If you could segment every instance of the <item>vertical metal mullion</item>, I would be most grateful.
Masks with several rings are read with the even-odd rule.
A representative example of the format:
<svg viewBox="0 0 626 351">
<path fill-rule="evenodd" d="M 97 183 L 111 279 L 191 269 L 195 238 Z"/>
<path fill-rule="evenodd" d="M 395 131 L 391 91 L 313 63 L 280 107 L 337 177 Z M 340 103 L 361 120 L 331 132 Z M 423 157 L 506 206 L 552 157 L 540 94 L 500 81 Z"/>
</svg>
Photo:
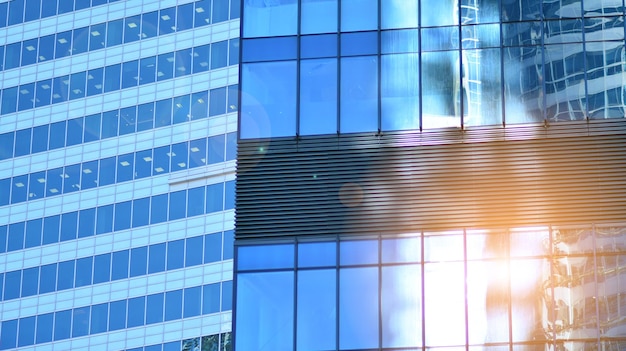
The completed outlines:
<svg viewBox="0 0 626 351">
<path fill-rule="evenodd" d="M 464 72 L 463 67 L 463 54 L 464 54 L 462 38 L 463 35 L 462 30 L 462 4 L 461 0 L 457 0 L 457 20 L 458 22 L 457 27 L 459 31 L 457 40 L 458 42 L 458 48 L 457 50 L 459 54 L 458 66 L 459 68 L 459 103 L 460 125 L 461 130 L 465 129 L 464 128 L 464 108 L 465 102 L 463 85 L 465 80 L 463 76 Z"/>
<path fill-rule="evenodd" d="M 541 54 L 541 77 L 542 75 L 541 84 L 541 94 L 542 112 L 544 124 L 546 126 L 548 126 L 547 111 L 547 98 L 545 92 L 547 91 L 546 78 L 546 62 L 545 51 L 546 53 L 545 44 L 545 17 L 543 12 L 543 8 L 541 8 L 540 17 L 540 28 L 541 38 L 540 42 Z"/>
<path fill-rule="evenodd" d="M 377 61 L 378 70 L 377 74 L 378 74 L 377 90 L 378 94 L 377 111 L 377 130 L 378 134 L 381 134 L 382 128 L 381 116 L 382 114 L 382 64 L 381 45 L 382 11 L 382 6 L 380 1 L 378 1 L 378 19 L 377 38 L 378 50 L 377 55 L 378 63 Z M 383 0 L 382 1 L 387 1 Z"/>
<path fill-rule="evenodd" d="M 426 350 L 426 342 L 425 337 L 426 339 L 425 322 L 425 258 L 424 260 L 425 254 L 425 242 L 424 233 L 425 232 L 421 231 L 421 256 L 420 260 L 421 264 L 421 322 L 422 350 Z"/>
<path fill-rule="evenodd" d="M 340 330 L 339 326 L 340 320 L 340 299 L 339 295 L 340 285 L 340 270 L 339 266 L 340 260 L 340 246 L 339 248 L 340 243 L 339 236 L 335 236 L 336 252 L 336 261 L 335 265 L 336 275 L 335 298 L 336 308 L 335 335 L 335 350 L 339 350 L 339 340 Z"/>
<path fill-rule="evenodd" d="M 502 126 L 506 128 L 506 107 L 505 109 L 506 99 L 505 81 L 504 62 L 504 47 L 503 28 L 502 5 L 502 0 L 498 0 L 498 9 L 500 9 L 499 32 L 499 38 L 500 68 L 500 86 L 501 112 L 501 116 Z"/>
<path fill-rule="evenodd" d="M 238 73 L 239 81 L 237 95 L 238 93 L 237 100 L 238 107 L 237 110 L 237 134 L 238 142 L 241 138 L 241 112 L 242 106 L 241 102 L 242 98 L 242 79 L 241 81 L 243 64 L 242 61 L 242 48 L 244 44 L 243 36 L 244 20 L 245 13 L 244 8 L 244 4 L 245 0 L 232 0 L 235 1 L 240 1 L 240 15 L 239 38 L 239 43 L 240 43 L 238 48 L 239 52 L 238 65 Z M 234 316 L 233 318 L 233 324 L 234 322 Z"/>
<path fill-rule="evenodd" d="M 467 250 L 467 236 L 466 227 L 463 230 L 463 250 L 464 254 L 463 258 L 464 272 L 464 297 L 465 303 L 464 302 L 465 325 L 465 350 L 468 351 L 469 349 L 469 321 L 468 298 L 468 273 Z"/>
<path fill-rule="evenodd" d="M 294 242 L 294 265 L 293 270 L 294 274 L 293 299 L 293 325 L 292 329 L 293 341 L 292 340 L 293 346 L 293 350 L 297 350 L 297 315 L 298 311 L 297 306 L 298 300 L 297 296 L 298 292 L 298 272 L 297 268 L 298 258 L 298 241 L 296 236 L 296 240 Z"/>
<path fill-rule="evenodd" d="M 551 307 L 552 310 L 550 323 L 552 324 L 552 343 L 553 349 L 556 349 L 556 332 L 555 328 L 556 322 L 556 302 L 554 285 L 555 279 L 554 264 L 553 249 L 554 247 L 553 234 L 554 231 L 551 224 L 549 227 L 549 250 L 548 255 L 549 259 L 550 279 L 549 284 L 550 282 Z"/>
<path fill-rule="evenodd" d="M 296 123 L 295 128 L 296 126 L 296 143 L 299 144 L 300 128 L 300 82 L 301 78 L 300 69 L 301 64 L 300 61 L 301 32 L 302 5 L 301 0 L 297 2 L 298 9 L 297 10 L 297 19 L 296 48 L 297 52 L 296 53 L 296 109 L 295 113 Z"/>
<path fill-rule="evenodd" d="M 581 25 L 582 37 L 582 46 L 583 44 L 582 51 L 583 62 L 584 90 L 584 96 L 583 98 L 585 102 L 585 119 L 588 120 L 590 119 L 589 115 L 588 94 L 588 71 L 586 55 L 586 34 L 585 29 L 584 6 L 583 1 L 581 1 L 582 27 Z"/>
<path fill-rule="evenodd" d="M 513 302 L 512 299 L 511 276 L 511 232 L 508 228 L 506 232 L 507 233 L 505 242 L 506 246 L 505 251 L 505 260 L 507 264 L 506 269 L 506 277 L 508 300 L 508 331 L 509 347 L 509 351 L 513 351 L 513 343 L 512 332 L 513 328 L 512 315 L 512 306 Z"/>
<path fill-rule="evenodd" d="M 337 135 L 341 134 L 341 66 L 342 62 L 341 55 L 341 14 L 342 10 L 341 5 L 341 1 L 337 0 L 337 28 L 336 32 L 337 38 L 337 75 L 336 79 L 337 85 L 337 100 L 336 117 L 337 115 L 336 125 Z"/>
<path fill-rule="evenodd" d="M 600 324 L 600 314 L 599 307 L 600 309 L 599 302 L 600 298 L 598 286 L 598 279 L 597 258 L 597 254 L 596 227 L 595 222 L 592 226 L 593 259 L 594 285 L 594 294 L 596 298 L 595 300 L 596 310 L 596 327 L 598 331 L 596 334 L 597 349 L 601 351 L 601 342 L 600 337 L 601 339 L 600 327 L 599 322 Z"/>
<path fill-rule="evenodd" d="M 237 297 L 238 269 L 238 252 L 236 243 L 236 239 L 233 244 L 234 248 L 233 261 L 233 289 L 231 298 L 233 303 L 232 307 L 231 318 L 231 328 L 232 350 L 236 351 L 236 335 L 237 327 L 236 329 L 237 313 Z"/>
<path fill-rule="evenodd" d="M 378 244 L 378 303 L 378 348 L 382 349 L 383 345 L 382 344 L 382 332 L 383 328 L 382 309 L 382 238 L 379 234 L 377 238 Z"/>
</svg>

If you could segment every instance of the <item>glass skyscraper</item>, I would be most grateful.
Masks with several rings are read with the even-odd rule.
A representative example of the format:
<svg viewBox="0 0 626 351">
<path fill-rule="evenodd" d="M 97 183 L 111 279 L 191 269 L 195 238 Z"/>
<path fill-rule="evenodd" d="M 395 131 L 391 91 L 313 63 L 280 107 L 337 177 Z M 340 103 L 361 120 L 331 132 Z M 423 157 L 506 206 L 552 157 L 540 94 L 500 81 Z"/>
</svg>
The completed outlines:
<svg viewBox="0 0 626 351">
<path fill-rule="evenodd" d="M 226 0 L 5 0 L 0 2 L 0 349 L 37 350 L 231 350 L 231 333 L 234 190 L 238 99 L 239 2 Z"/>
<path fill-rule="evenodd" d="M 236 351 L 421 350 L 535 350 L 568 351 L 626 349 L 626 185 L 625 7 L 622 0 L 242 0 L 241 83 L 236 199 L 234 340 Z"/>
</svg>

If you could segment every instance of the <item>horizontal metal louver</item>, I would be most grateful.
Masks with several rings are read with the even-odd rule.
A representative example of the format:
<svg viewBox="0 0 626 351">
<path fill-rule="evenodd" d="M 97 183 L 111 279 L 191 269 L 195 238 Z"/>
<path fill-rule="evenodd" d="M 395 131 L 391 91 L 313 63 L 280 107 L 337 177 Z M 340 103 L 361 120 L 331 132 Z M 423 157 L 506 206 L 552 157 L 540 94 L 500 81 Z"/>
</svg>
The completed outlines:
<svg viewBox="0 0 626 351">
<path fill-rule="evenodd" d="M 626 220 L 626 120 L 608 121 L 577 122 L 548 126 L 534 126 L 478 129 L 469 131 L 454 130 L 408 134 L 334 136 L 266 141 L 240 141 L 238 152 L 236 238 L 302 235 L 399 233 L 460 228 L 478 228 L 622 221 Z"/>
</svg>

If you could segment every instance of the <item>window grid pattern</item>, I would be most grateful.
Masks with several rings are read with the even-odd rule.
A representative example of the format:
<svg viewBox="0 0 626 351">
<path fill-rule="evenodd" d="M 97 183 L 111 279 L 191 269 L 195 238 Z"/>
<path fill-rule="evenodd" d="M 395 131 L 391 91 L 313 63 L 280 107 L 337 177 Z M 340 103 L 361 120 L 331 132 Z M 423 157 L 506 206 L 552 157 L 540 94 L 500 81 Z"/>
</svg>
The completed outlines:
<svg viewBox="0 0 626 351">
<path fill-rule="evenodd" d="M 234 209 L 235 195 L 235 180 L 169 193 L 107 205 L 37 219 L 0 226 L 0 252 L 9 252 L 96 235 L 103 234 L 175 220 L 227 210 Z"/>
<path fill-rule="evenodd" d="M 302 239 L 294 243 L 272 243 L 237 246 L 236 273 L 237 285 L 236 348 L 240 350 L 257 349 L 259 341 L 282 350 L 371 350 L 426 349 L 432 347 L 471 348 L 493 347 L 497 349 L 580 349 L 576 346 L 586 344 L 594 348 L 619 351 L 626 342 L 619 332 L 623 326 L 624 295 L 626 271 L 626 229 L 623 225 L 603 226 L 591 226 L 516 228 L 491 230 L 464 230 L 396 236 L 364 237 L 344 236 L 317 241 Z M 277 306 L 281 306 L 280 312 L 268 314 L 264 312 Z M 318 337 L 322 330 L 326 336 L 323 340 Z"/>
<path fill-rule="evenodd" d="M 238 85 L 230 86 L 201 91 L 168 99 L 161 100 L 104 112 L 39 126 L 0 134 L 0 160 L 7 159 L 90 142 L 143 131 L 170 125 L 237 111 Z"/>
<path fill-rule="evenodd" d="M 213 13 L 213 20 L 211 20 L 211 0 L 203 0 L 178 6 L 97 24 L 64 32 L 0 46 L 0 71 L 7 70 L 64 57 L 115 46 L 172 33 L 196 28 L 210 24 L 238 18 L 239 14 L 235 7 L 229 18 L 228 9 L 228 4 L 214 7 L 220 11 Z M 0 16 L 0 25 L 3 20 Z"/>
<path fill-rule="evenodd" d="M 233 231 L 226 231 L 182 239 L 103 254 L 70 260 L 37 267 L 32 267 L 22 270 L 0 273 L 0 287 L 6 287 L 6 295 L 0 289 L 0 296 L 5 301 L 91 285 L 183 268 L 206 264 L 232 259 Z M 7 278 L 2 285 L 2 277 Z"/>
<path fill-rule="evenodd" d="M 128 349 L 126 351 L 193 351 L 201 350 L 206 351 L 232 351 L 232 332 L 227 332 L 225 333 L 217 334 L 182 340 L 182 343 L 179 341 L 162 344 L 157 344 L 143 347 Z"/>
<path fill-rule="evenodd" d="M 236 137 L 234 133 L 229 133 L 160 147 L 82 163 L 13 177 L 0 180 L 0 188 L 3 194 L 0 200 L 0 206 L 65 194 L 138 179 L 166 174 L 182 170 L 205 166 L 235 159 L 236 153 Z M 10 195 L 8 189 L 9 179 L 12 185 Z"/>
<path fill-rule="evenodd" d="M 185 49 L 130 61 L 53 78 L 2 89 L 0 109 L 0 115 L 12 113 L 86 97 L 171 79 L 179 77 L 221 68 L 237 64 L 238 58 L 238 51 L 233 48 L 238 46 L 238 39 L 223 41 Z"/>
<path fill-rule="evenodd" d="M 203 315 L 232 310 L 232 281 L 225 281 L 220 283 L 216 283 L 165 292 L 66 310 L 32 316 L 13 320 L 3 321 L 0 330 L 3 342 L 0 346 L 0 350 L 7 350 L 17 347 L 33 345 L 130 328 Z"/>
<path fill-rule="evenodd" d="M 0 28 L 26 22 L 37 20 L 43 18 L 54 16 L 58 14 L 63 14 L 88 8 L 116 2 L 121 0 L 72 0 L 68 1 L 62 0 L 37 0 L 19 0 L 17 1 L 8 1 L 0 4 Z"/>
</svg>

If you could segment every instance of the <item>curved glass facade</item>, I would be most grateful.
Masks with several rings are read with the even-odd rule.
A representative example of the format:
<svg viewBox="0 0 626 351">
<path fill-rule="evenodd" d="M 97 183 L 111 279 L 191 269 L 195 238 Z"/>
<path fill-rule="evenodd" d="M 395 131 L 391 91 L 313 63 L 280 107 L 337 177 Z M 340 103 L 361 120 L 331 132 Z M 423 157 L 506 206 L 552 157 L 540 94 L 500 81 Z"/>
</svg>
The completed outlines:
<svg viewBox="0 0 626 351">
<path fill-rule="evenodd" d="M 285 0 L 268 2 L 245 0 L 243 6 L 241 138 L 260 138 L 343 133 L 434 129 L 450 127 L 462 128 L 532 123 L 549 123 L 574 120 L 620 118 L 625 117 L 624 64 L 624 7 L 621 1 L 599 1 L 445 0 L 378 1 L 373 0 L 335 1 L 301 1 Z"/>
</svg>

